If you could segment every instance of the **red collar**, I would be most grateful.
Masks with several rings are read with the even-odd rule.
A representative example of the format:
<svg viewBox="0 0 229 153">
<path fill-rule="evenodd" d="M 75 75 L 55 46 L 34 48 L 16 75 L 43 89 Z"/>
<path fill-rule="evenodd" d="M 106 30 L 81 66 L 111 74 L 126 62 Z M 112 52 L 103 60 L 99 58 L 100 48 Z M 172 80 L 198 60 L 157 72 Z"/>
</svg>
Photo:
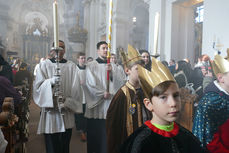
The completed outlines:
<svg viewBox="0 0 229 153">
<path fill-rule="evenodd" d="M 172 137 L 176 136 L 179 132 L 179 127 L 174 121 L 174 129 L 173 130 L 169 132 L 162 130 L 161 130 L 157 128 L 153 125 L 152 124 L 150 121 L 151 120 L 149 120 L 144 123 L 147 127 L 148 127 L 154 132 L 165 137 Z"/>
</svg>

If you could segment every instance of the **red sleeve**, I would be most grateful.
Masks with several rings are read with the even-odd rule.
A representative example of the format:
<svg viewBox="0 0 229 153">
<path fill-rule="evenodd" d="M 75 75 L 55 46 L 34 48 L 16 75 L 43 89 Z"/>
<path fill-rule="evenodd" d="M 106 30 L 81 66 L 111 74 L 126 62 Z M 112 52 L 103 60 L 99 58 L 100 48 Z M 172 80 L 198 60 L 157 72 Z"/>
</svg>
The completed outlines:
<svg viewBox="0 0 229 153">
<path fill-rule="evenodd" d="M 229 118 L 223 125 L 219 127 L 218 131 L 214 134 L 212 141 L 207 145 L 208 150 L 212 153 L 229 153 Z"/>
</svg>

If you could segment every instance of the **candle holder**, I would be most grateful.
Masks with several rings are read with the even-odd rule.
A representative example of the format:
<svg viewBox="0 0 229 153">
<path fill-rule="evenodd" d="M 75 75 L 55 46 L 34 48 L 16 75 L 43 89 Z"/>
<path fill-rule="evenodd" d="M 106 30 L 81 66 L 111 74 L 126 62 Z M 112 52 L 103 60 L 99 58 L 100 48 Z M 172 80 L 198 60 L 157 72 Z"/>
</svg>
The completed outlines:
<svg viewBox="0 0 229 153">
<path fill-rule="evenodd" d="M 54 50 L 56 53 L 56 67 L 54 76 L 56 77 L 55 81 L 54 90 L 54 101 L 53 99 L 54 104 L 54 108 L 58 109 L 61 114 L 63 115 L 62 112 L 62 107 L 64 104 L 64 98 L 63 93 L 61 89 L 61 81 L 60 77 L 61 77 L 60 71 L 59 60 L 59 52 L 63 50 L 63 48 L 59 47 L 52 47 L 51 50 Z"/>
</svg>

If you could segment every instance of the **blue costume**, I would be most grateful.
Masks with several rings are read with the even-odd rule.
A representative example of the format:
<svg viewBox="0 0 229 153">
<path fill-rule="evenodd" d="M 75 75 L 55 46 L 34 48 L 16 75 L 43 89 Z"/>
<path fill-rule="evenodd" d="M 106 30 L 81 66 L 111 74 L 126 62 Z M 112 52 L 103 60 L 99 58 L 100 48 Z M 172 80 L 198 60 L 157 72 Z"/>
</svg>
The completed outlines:
<svg viewBox="0 0 229 153">
<path fill-rule="evenodd" d="M 216 82 L 213 82 L 206 87 L 205 93 L 201 100 L 200 101 L 195 115 L 193 127 L 193 134 L 198 137 L 202 144 L 202 146 L 207 147 L 210 152 L 216 152 L 221 151 L 219 152 L 223 153 L 222 148 L 227 149 L 229 150 L 228 146 L 229 142 L 229 138 L 224 138 L 227 134 L 226 135 L 227 131 L 229 125 L 227 120 L 229 119 L 229 95 L 224 91 L 218 87 L 217 88 Z"/>
</svg>

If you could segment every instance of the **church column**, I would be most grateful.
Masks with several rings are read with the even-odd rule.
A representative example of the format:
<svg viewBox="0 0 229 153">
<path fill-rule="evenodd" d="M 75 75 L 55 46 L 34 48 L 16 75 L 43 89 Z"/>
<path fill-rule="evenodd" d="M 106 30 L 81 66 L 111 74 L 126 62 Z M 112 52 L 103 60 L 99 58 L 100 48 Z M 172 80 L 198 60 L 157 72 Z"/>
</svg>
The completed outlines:
<svg viewBox="0 0 229 153">
<path fill-rule="evenodd" d="M 128 0 L 117 0 L 115 4 L 114 2 L 113 20 L 112 42 L 112 49 L 116 54 L 116 49 L 119 47 L 121 47 L 127 50 L 127 45 L 129 41 L 129 33 L 130 29 L 129 28 L 132 21 L 130 19 L 130 9 L 129 5 L 130 1 Z"/>
<path fill-rule="evenodd" d="M 95 21 L 97 17 L 95 17 L 95 0 L 92 0 L 90 3 L 90 18 L 89 16 L 90 21 L 88 37 L 89 49 L 89 56 L 92 56 L 94 59 L 96 55 L 95 51 L 96 53 L 96 47 L 95 49 L 96 44 L 95 39 L 96 28 Z"/>
<path fill-rule="evenodd" d="M 154 40 L 154 32 L 155 16 L 156 12 L 159 12 L 160 16 L 159 32 L 158 43 L 158 52 L 161 48 L 161 44 L 160 46 L 161 40 L 160 42 L 161 38 L 161 30 L 162 32 L 161 26 L 162 28 L 161 23 L 162 23 L 161 20 L 163 17 L 161 12 L 163 11 L 161 9 L 162 5 L 162 1 L 163 1 L 165 0 L 157 1 L 151 1 L 153 0 L 150 1 L 149 12 L 149 38 L 148 49 L 151 55 L 152 54 L 154 53 L 153 47 L 154 48 L 153 44 Z M 157 52 L 160 54 L 162 53 Z"/>
<path fill-rule="evenodd" d="M 85 0 L 83 1 L 84 9 L 84 22 L 83 26 L 84 24 L 84 29 L 85 29 L 89 32 L 90 28 L 89 30 L 90 24 L 90 19 L 89 21 L 90 13 L 90 2 L 89 0 Z M 88 38 L 86 43 L 85 41 L 85 53 L 87 57 L 90 55 L 89 45 L 90 43 L 89 37 L 89 33 L 88 34 Z"/>
<path fill-rule="evenodd" d="M 6 39 L 7 34 L 8 30 L 8 26 L 9 16 L 8 14 L 9 6 L 4 4 L 1 2 L 0 3 L 0 24 L 1 26 L 0 31 L 0 35 L 3 40 Z"/>
<path fill-rule="evenodd" d="M 149 51 L 152 55 L 154 51 L 153 49 L 154 47 L 154 32 L 155 16 L 156 12 L 159 12 L 160 16 L 159 32 L 158 41 L 158 52 L 160 55 L 160 59 L 169 61 L 169 60 L 171 57 L 171 46 L 172 22 L 172 3 L 177 0 L 175 0 L 167 1 L 169 0 L 153 1 L 151 0 L 150 2 L 149 13 L 149 41 L 148 45 Z"/>
<path fill-rule="evenodd" d="M 192 64 L 194 63 L 194 57 L 195 53 L 194 48 L 194 9 L 192 6 L 183 6 L 182 3 L 175 3 L 177 4 L 173 4 L 173 10 L 172 15 L 173 13 L 172 23 L 171 42 L 171 51 L 172 53 L 171 58 L 175 59 L 176 60 L 181 60 L 185 58 L 189 58 Z"/>
</svg>

